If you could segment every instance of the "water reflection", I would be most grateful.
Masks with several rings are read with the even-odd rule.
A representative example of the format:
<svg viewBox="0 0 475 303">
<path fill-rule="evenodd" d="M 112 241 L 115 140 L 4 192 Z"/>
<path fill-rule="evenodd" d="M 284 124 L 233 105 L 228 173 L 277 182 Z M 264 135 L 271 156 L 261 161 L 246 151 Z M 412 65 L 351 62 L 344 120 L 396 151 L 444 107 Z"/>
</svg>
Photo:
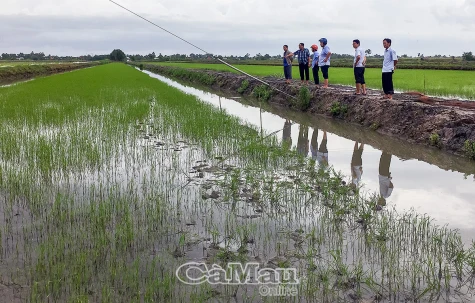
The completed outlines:
<svg viewBox="0 0 475 303">
<path fill-rule="evenodd" d="M 323 137 L 322 142 L 321 142 L 317 152 L 317 158 L 316 156 L 318 163 L 322 166 L 328 166 L 328 157 L 327 138 L 327 132 L 325 131 L 323 131 Z"/>
<path fill-rule="evenodd" d="M 285 148 L 290 149 L 292 145 L 291 131 L 291 127 L 292 125 L 291 121 L 286 119 L 284 123 L 284 125 L 282 135 L 282 143 Z"/>
<path fill-rule="evenodd" d="M 352 185 L 355 189 L 359 186 L 362 176 L 363 172 L 362 160 L 362 156 L 364 148 L 364 143 L 359 144 L 356 140 L 355 142 L 351 161 L 351 167 Z"/>
<path fill-rule="evenodd" d="M 297 152 L 304 157 L 308 156 L 309 146 L 309 142 L 308 137 L 309 127 L 301 124 L 299 127 L 299 134 L 297 144 Z"/>
<path fill-rule="evenodd" d="M 315 160 L 317 159 L 318 147 L 318 129 L 315 128 L 312 135 L 310 146 L 311 155 L 313 160 Z"/>
<path fill-rule="evenodd" d="M 394 186 L 392 182 L 392 178 L 390 170 L 390 167 L 392 155 L 383 150 L 379 163 L 379 176 L 380 196 L 378 204 L 382 206 L 386 205 L 386 200 L 392 193 Z"/>
<path fill-rule="evenodd" d="M 364 177 L 355 170 L 356 177 L 351 173 L 352 179 L 359 183 L 361 194 L 376 194 L 398 210 L 404 211 L 412 208 L 418 212 L 430 215 L 439 224 L 450 224 L 451 228 L 458 228 L 461 232 L 464 241 L 469 244 L 475 234 L 474 216 L 475 218 L 475 193 L 473 189 L 474 178 L 466 178 L 475 174 L 475 164 L 467 160 L 434 150 L 399 141 L 360 127 L 319 116 L 292 112 L 287 109 L 268 107 L 263 111 L 241 98 L 241 103 L 215 95 L 193 87 L 183 85 L 161 76 L 144 71 L 151 76 L 167 83 L 187 93 L 195 95 L 204 101 L 219 107 L 221 102 L 222 110 L 240 118 L 245 122 L 263 128 L 266 133 L 274 132 L 283 129 L 282 139 L 289 143 L 288 148 L 296 148 L 299 132 L 291 131 L 291 121 L 309 126 L 314 129 L 309 146 L 312 158 L 322 163 L 328 163 L 328 152 L 332 154 L 332 166 L 336 171 L 348 173 L 348 163 L 355 151 L 355 140 L 358 144 L 358 152 L 364 148 L 362 159 L 364 163 Z M 393 186 L 390 171 L 398 175 L 396 192 L 392 194 Z M 380 174 L 378 170 L 378 161 L 382 168 L 387 167 L 387 174 Z M 319 146 L 323 130 L 328 131 L 328 138 L 324 132 L 324 139 Z M 383 186 L 380 185 L 379 176 L 383 176 Z M 327 140 L 332 143 L 327 148 Z M 355 154 L 357 160 L 359 155 Z"/>
</svg>

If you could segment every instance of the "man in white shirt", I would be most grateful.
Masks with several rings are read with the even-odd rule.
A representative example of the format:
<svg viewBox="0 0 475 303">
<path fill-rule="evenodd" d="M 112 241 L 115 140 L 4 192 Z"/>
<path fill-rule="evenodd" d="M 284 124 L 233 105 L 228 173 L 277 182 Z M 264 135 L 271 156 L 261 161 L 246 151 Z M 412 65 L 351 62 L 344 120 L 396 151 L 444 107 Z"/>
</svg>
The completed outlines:
<svg viewBox="0 0 475 303">
<path fill-rule="evenodd" d="M 360 46 L 360 42 L 358 39 L 354 39 L 356 40 L 353 40 L 353 46 L 355 49 L 354 63 L 353 65 L 354 69 L 354 73 L 356 85 L 356 95 L 360 95 L 362 90 L 362 95 L 366 95 L 366 88 L 364 76 L 365 68 L 365 54 L 361 47 Z"/>
<path fill-rule="evenodd" d="M 383 41 L 383 47 L 385 48 L 383 64 L 382 73 L 382 83 L 384 94 L 384 99 L 392 99 L 392 96 L 394 93 L 393 83 L 392 76 L 396 67 L 397 62 L 398 62 L 396 53 L 391 47 L 391 39 L 385 38 Z"/>
</svg>

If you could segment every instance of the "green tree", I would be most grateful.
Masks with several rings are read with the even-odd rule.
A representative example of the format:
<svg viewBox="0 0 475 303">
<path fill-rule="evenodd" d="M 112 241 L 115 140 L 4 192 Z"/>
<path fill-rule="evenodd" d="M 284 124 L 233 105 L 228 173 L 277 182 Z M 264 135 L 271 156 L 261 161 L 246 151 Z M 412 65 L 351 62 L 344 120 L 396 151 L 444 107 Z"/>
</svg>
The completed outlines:
<svg viewBox="0 0 475 303">
<path fill-rule="evenodd" d="M 125 53 L 121 50 L 119 49 L 115 49 L 111 52 L 110 56 L 110 60 L 115 61 L 125 61 L 126 57 Z"/>
<path fill-rule="evenodd" d="M 473 56 L 472 52 L 464 52 L 462 56 L 463 60 L 466 61 L 475 61 L 475 57 Z"/>
</svg>

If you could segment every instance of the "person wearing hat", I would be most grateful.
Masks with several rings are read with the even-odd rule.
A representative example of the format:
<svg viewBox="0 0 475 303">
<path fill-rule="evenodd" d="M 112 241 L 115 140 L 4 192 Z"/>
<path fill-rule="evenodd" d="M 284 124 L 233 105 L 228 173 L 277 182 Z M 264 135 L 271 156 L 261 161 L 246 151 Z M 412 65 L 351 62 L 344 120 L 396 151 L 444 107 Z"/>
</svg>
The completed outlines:
<svg viewBox="0 0 475 303">
<path fill-rule="evenodd" d="M 290 57 L 296 55 L 298 56 L 299 68 L 302 85 L 304 82 L 304 72 L 306 81 L 305 82 L 308 86 L 309 76 L 309 66 L 311 65 L 310 58 L 310 53 L 308 49 L 304 47 L 304 43 L 300 43 L 299 46 L 299 50 L 298 50 L 293 53 L 286 55 L 286 57 Z"/>
<path fill-rule="evenodd" d="M 360 42 L 358 39 L 354 39 L 356 40 L 353 40 L 353 46 L 355 50 L 354 62 L 353 66 L 354 68 L 354 73 L 356 85 L 356 90 L 355 94 L 358 95 L 362 94 L 365 95 L 367 94 L 364 76 L 365 68 L 365 54 L 361 47 L 360 46 Z"/>
<path fill-rule="evenodd" d="M 329 47 L 326 42 L 328 42 L 326 38 L 321 38 L 319 41 L 322 48 L 319 58 L 319 64 L 318 64 L 322 72 L 324 80 L 324 83 L 323 88 L 328 88 L 328 70 L 330 66 L 330 62 L 331 52 Z"/>
<path fill-rule="evenodd" d="M 311 47 L 312 51 L 313 51 L 312 70 L 315 85 L 319 85 L 319 76 L 318 74 L 319 70 L 318 61 L 320 53 L 318 51 L 318 46 L 314 44 Z"/>
</svg>

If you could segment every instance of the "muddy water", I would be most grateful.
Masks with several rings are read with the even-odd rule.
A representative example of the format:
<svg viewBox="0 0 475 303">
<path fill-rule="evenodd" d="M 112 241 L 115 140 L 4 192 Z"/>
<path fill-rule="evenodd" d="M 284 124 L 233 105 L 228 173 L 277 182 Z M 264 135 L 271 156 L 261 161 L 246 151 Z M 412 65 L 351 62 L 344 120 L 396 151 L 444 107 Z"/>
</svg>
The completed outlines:
<svg viewBox="0 0 475 303">
<path fill-rule="evenodd" d="M 470 244 L 475 234 L 475 162 L 440 152 L 434 149 L 416 146 L 377 134 L 373 131 L 335 121 L 328 118 L 267 107 L 263 109 L 258 104 L 250 105 L 249 101 L 240 98 L 238 94 L 226 98 L 200 89 L 184 85 L 159 75 L 144 71 L 151 76 L 170 85 L 216 106 L 227 112 L 261 128 L 264 134 L 280 130 L 276 135 L 282 140 L 286 140 L 302 154 L 313 158 L 319 162 L 326 161 L 347 177 L 348 181 L 362 187 L 362 191 L 369 195 L 375 194 L 386 199 L 387 205 L 402 211 L 412 209 L 421 214 L 426 214 L 432 217 L 438 225 L 448 224 L 450 228 L 458 228 L 465 243 Z"/>
</svg>

